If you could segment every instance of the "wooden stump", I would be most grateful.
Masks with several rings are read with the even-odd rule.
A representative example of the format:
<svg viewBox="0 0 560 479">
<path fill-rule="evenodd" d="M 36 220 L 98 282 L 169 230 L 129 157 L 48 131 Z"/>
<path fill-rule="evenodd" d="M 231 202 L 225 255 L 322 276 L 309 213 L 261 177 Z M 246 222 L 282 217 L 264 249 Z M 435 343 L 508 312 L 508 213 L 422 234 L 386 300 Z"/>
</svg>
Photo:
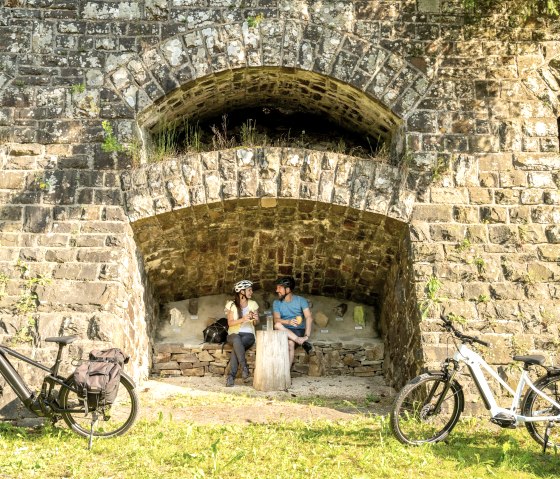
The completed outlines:
<svg viewBox="0 0 560 479">
<path fill-rule="evenodd" d="M 268 391 L 287 390 L 291 385 L 290 368 L 288 348 L 288 337 L 286 331 L 257 331 L 256 342 L 256 357 L 253 386 L 256 390 L 263 391 Z"/>
</svg>

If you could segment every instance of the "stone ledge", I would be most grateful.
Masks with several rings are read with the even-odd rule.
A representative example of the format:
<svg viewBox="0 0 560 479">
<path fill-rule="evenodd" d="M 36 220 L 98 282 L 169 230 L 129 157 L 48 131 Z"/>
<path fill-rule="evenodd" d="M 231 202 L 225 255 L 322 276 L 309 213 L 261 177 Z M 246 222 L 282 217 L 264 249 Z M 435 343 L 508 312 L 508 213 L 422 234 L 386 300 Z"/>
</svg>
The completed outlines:
<svg viewBox="0 0 560 479">
<path fill-rule="evenodd" d="M 318 341 L 314 343 L 314 351 L 307 356 L 301 348 L 297 348 L 292 373 L 293 377 L 302 375 L 317 376 L 337 376 L 341 375 L 362 376 L 377 376 L 383 374 L 384 345 L 382 341 L 373 342 L 365 344 Z M 160 377 L 179 376 L 222 376 L 226 373 L 232 348 L 230 344 L 225 344 L 222 351 L 222 344 L 203 343 L 199 348 L 180 343 L 161 343 L 154 345 L 154 355 L 151 375 Z M 247 352 L 247 360 L 250 371 L 254 370 L 256 348 L 254 344 Z"/>
</svg>

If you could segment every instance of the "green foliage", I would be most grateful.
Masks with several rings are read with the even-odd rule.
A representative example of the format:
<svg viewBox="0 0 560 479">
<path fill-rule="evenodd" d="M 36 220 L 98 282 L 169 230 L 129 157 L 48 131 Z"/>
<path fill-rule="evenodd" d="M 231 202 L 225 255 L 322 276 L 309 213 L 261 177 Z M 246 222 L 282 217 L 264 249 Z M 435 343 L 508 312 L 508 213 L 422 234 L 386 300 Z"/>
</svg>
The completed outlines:
<svg viewBox="0 0 560 479">
<path fill-rule="evenodd" d="M 471 247 L 471 241 L 467 238 L 466 238 L 456 245 L 456 248 L 459 253 L 460 252 L 468 251 Z"/>
<path fill-rule="evenodd" d="M 432 179 L 435 181 L 439 181 L 449 170 L 449 163 L 447 159 L 443 157 L 438 156 L 432 168 Z"/>
<path fill-rule="evenodd" d="M 117 139 L 114 135 L 112 126 L 109 121 L 104 120 L 102 123 L 102 128 L 104 132 L 104 140 L 102 146 L 102 150 L 107 153 L 118 152 L 122 152 L 124 149 L 123 145 L 119 143 Z"/>
<path fill-rule="evenodd" d="M 40 175 L 36 175 L 35 178 L 35 183 L 40 190 L 44 191 L 49 192 L 53 189 L 55 184 L 54 177 L 49 178 L 45 178 L 45 176 Z"/>
<path fill-rule="evenodd" d="M 489 301 L 489 297 L 487 295 L 481 294 L 481 296 L 480 294 L 476 300 L 477 303 L 485 303 Z"/>
<path fill-rule="evenodd" d="M 240 134 L 240 141 L 241 145 L 246 146 L 253 146 L 257 144 L 256 120 L 249 119 L 242 124 Z"/>
<path fill-rule="evenodd" d="M 421 303 L 420 308 L 422 316 L 422 319 L 425 319 L 428 315 L 437 305 L 442 303 L 446 298 L 440 296 L 439 292 L 443 284 L 437 277 L 433 276 L 432 275 L 425 285 L 426 299 Z"/>
<path fill-rule="evenodd" d="M 448 313 L 447 318 L 453 323 L 455 323 L 461 325 L 465 325 L 469 322 L 468 321 L 464 316 L 455 314 L 456 313 Z"/>
<path fill-rule="evenodd" d="M 474 259 L 474 263 L 477 268 L 479 274 L 481 274 L 485 272 L 486 270 L 486 265 L 485 260 L 481 257 L 475 257 Z"/>
<path fill-rule="evenodd" d="M 27 316 L 25 324 L 21 325 L 13 337 L 10 338 L 10 342 L 14 344 L 33 341 L 36 328 L 36 319 L 32 316 L 37 310 L 40 303 L 39 296 L 37 290 L 38 286 L 45 286 L 51 283 L 51 279 L 41 274 L 31 275 L 31 271 L 29 266 L 25 262 L 18 260 L 15 266 L 16 271 L 18 271 L 20 276 L 20 294 L 10 303 L 10 307 L 14 315 L 23 316 Z M 9 276 L 5 273 L 0 273 L 0 299 L 6 295 L 6 286 L 9 280 Z"/>
<path fill-rule="evenodd" d="M 77 94 L 82 93 L 85 91 L 86 85 L 83 83 L 79 84 L 74 84 L 71 86 L 71 90 L 73 94 Z"/>
<path fill-rule="evenodd" d="M 248 16 L 247 19 L 247 23 L 250 28 L 256 28 L 262 22 L 264 18 L 263 14 L 258 14 L 255 16 Z"/>
</svg>

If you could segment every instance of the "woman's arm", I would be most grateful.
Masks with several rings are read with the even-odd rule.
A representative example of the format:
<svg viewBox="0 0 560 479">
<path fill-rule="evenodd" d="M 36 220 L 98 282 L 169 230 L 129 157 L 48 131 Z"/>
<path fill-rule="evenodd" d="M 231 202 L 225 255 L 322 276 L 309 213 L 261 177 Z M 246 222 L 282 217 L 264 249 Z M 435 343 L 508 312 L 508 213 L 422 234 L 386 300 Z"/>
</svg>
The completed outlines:
<svg viewBox="0 0 560 479">
<path fill-rule="evenodd" d="M 233 309 L 229 309 L 228 311 L 227 309 L 227 314 L 228 326 L 232 326 L 241 324 L 245 322 L 253 320 L 252 319 L 250 315 L 252 314 L 250 313 L 249 313 L 236 320 L 234 318 L 234 313 Z"/>
</svg>

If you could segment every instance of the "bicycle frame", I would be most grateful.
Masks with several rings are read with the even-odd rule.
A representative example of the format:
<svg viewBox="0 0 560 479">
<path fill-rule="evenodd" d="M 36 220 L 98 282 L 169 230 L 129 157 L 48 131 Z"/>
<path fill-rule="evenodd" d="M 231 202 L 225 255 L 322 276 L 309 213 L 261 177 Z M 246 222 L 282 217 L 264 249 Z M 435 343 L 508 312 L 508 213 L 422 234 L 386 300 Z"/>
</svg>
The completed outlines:
<svg viewBox="0 0 560 479">
<path fill-rule="evenodd" d="M 79 412 L 84 409 L 70 410 L 62 409 L 55 404 L 48 402 L 47 400 L 53 388 L 56 384 L 69 389 L 74 389 L 65 384 L 64 378 L 58 376 L 58 372 L 62 350 L 60 347 L 54 366 L 50 368 L 24 355 L 5 346 L 0 345 L 0 373 L 27 409 L 39 416 L 49 416 L 53 412 L 57 413 L 64 412 Z M 10 355 L 50 374 L 43 379 L 43 384 L 39 398 L 27 385 L 24 380 L 6 356 Z"/>
<path fill-rule="evenodd" d="M 465 363 L 468 367 L 472 377 L 486 406 L 490 411 L 491 416 L 495 417 L 500 413 L 506 414 L 514 418 L 518 423 L 560 421 L 560 415 L 552 416 L 540 416 L 536 417 L 524 416 L 518 413 L 519 405 L 523 391 L 526 385 L 538 395 L 560 410 L 560 404 L 535 387 L 527 372 L 524 368 L 515 391 L 491 368 L 481 356 L 462 343 L 458 350 L 453 357 L 455 361 Z M 504 408 L 499 406 L 491 389 L 482 369 L 483 369 L 489 374 L 503 387 L 513 396 L 512 402 L 510 408 Z"/>
</svg>

